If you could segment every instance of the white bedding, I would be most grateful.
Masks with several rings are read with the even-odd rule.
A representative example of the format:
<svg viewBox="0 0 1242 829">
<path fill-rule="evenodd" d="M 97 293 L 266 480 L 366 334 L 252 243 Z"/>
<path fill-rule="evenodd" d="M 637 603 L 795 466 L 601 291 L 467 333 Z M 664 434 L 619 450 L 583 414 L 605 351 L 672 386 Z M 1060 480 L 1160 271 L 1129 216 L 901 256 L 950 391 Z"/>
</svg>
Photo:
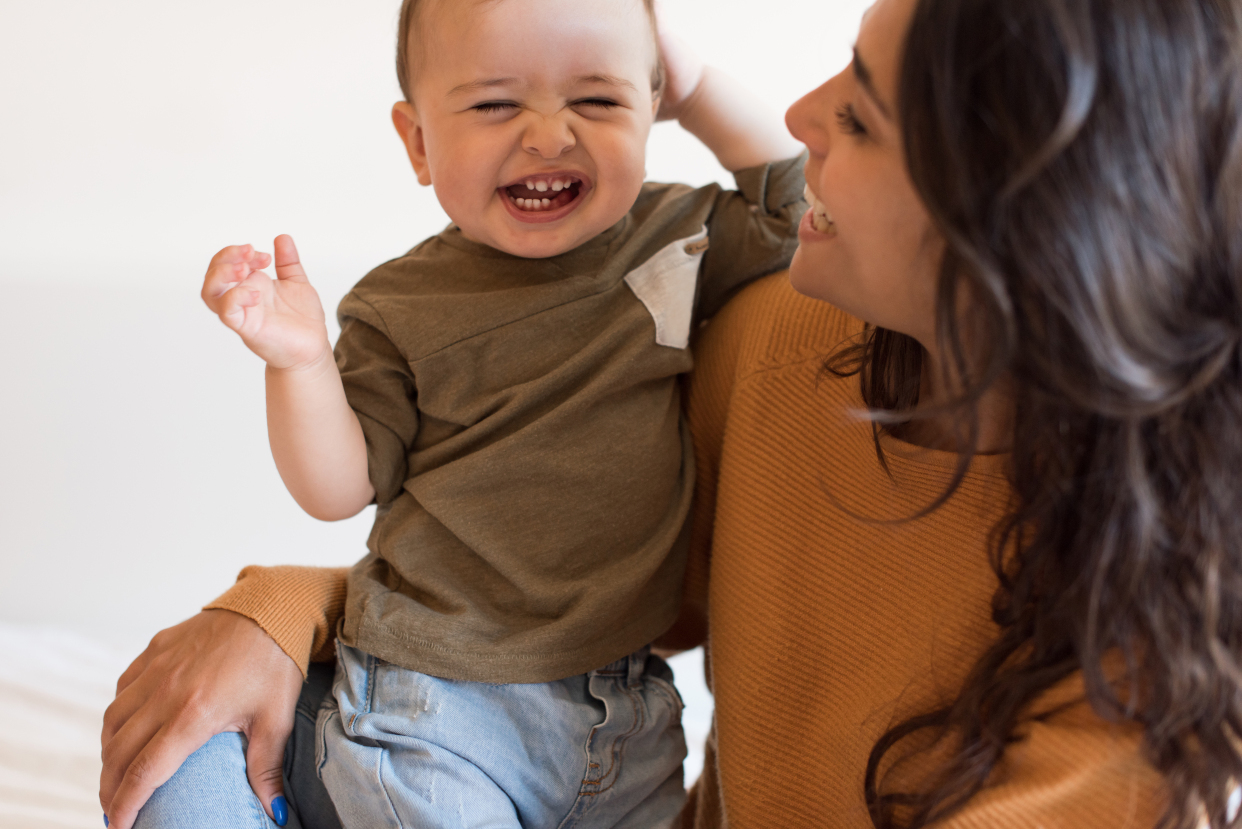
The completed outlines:
<svg viewBox="0 0 1242 829">
<path fill-rule="evenodd" d="M 97 829 L 103 825 L 97 795 L 100 766 L 99 736 L 102 713 L 112 698 L 116 679 L 137 651 L 108 646 L 74 634 L 49 629 L 0 623 L 0 710 L 5 712 L 6 723 L 0 731 L 0 826 L 4 829 L 63 829 L 70 826 Z"/>
<path fill-rule="evenodd" d="M 5 725 L 0 730 L 0 829 L 100 829 L 103 820 L 97 797 L 100 758 L 99 736 L 102 713 L 112 699 L 116 679 L 143 646 L 108 643 L 54 629 L 0 623 L 0 711 L 5 712 Z M 702 746 L 710 723 L 711 701 L 703 684 L 701 650 L 679 655 L 672 662 L 686 706 L 685 725 L 690 752 L 686 765 L 686 781 L 695 780 L 702 765 Z"/>
</svg>

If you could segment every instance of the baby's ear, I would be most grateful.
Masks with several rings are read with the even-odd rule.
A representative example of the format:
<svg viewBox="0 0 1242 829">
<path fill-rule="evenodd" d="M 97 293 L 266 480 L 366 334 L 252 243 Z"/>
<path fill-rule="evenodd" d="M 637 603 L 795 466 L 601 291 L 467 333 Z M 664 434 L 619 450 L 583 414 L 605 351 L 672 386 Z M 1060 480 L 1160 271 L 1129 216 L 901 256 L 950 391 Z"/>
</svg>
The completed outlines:
<svg viewBox="0 0 1242 829">
<path fill-rule="evenodd" d="M 409 159 L 420 184 L 427 186 L 432 184 L 422 127 L 417 112 L 408 101 L 400 101 L 393 105 L 391 115 L 394 126 L 406 148 Z"/>
</svg>

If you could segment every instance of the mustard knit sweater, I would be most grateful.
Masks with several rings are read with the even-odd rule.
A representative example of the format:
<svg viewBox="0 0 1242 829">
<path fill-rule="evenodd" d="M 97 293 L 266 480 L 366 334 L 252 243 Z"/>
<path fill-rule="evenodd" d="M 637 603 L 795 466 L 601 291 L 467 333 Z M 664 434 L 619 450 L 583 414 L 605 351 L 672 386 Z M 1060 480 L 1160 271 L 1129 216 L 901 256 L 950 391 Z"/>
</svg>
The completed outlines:
<svg viewBox="0 0 1242 829">
<path fill-rule="evenodd" d="M 871 747 L 888 727 L 909 715 L 928 712 L 953 698 L 972 663 L 996 634 L 989 609 L 997 581 L 988 564 L 987 536 L 1005 510 L 1009 493 L 1003 456 L 977 457 L 961 487 L 945 505 L 925 517 L 903 522 L 939 496 L 952 475 L 957 456 L 886 439 L 883 444 L 891 476 L 879 466 L 869 425 L 851 415 L 862 408 L 857 378 L 839 379 L 822 373 L 824 357 L 862 326 L 827 304 L 799 296 L 781 273 L 752 284 L 730 303 L 700 336 L 687 403 L 698 463 L 693 547 L 681 619 L 657 644 L 680 649 L 705 644 L 716 713 L 705 766 L 683 818 L 683 827 L 872 827 L 863 800 L 863 775 Z M 1162 814 L 1161 778 L 1142 757 L 1137 726 L 1101 720 L 1081 699 L 1081 682 L 1075 677 L 1055 688 L 1037 708 L 1044 715 L 1026 725 L 987 788 L 941 825 L 945 827 L 1150 827 Z M 309 660 L 330 657 L 331 633 L 343 609 L 344 571 L 294 567 L 247 568 L 231 590 L 207 607 L 234 610 L 258 622 L 304 670 Z"/>
</svg>

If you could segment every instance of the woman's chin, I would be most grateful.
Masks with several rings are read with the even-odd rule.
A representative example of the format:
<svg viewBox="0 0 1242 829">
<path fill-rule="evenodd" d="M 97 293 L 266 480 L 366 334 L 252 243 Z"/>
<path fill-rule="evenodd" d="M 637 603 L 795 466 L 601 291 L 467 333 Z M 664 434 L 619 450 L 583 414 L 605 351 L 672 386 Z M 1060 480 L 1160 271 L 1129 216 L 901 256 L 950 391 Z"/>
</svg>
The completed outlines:
<svg viewBox="0 0 1242 829">
<path fill-rule="evenodd" d="M 820 259 L 799 245 L 794 254 L 789 269 L 789 277 L 791 285 L 797 292 L 811 298 L 832 302 L 828 263 L 815 260 Z"/>
</svg>

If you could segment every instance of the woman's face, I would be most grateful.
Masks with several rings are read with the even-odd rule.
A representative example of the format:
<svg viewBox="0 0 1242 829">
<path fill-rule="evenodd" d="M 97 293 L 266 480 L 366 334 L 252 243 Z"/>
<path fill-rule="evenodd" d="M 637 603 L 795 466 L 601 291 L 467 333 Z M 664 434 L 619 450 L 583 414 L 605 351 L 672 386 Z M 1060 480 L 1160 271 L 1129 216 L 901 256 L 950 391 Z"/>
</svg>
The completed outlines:
<svg viewBox="0 0 1242 829">
<path fill-rule="evenodd" d="M 896 114 L 898 78 L 903 43 L 917 0 L 878 0 L 863 19 L 852 66 L 793 104 L 785 118 L 793 135 L 808 146 L 810 156 L 805 169 L 807 183 L 814 200 L 800 227 L 800 244 L 790 268 L 791 283 L 800 293 L 826 301 L 872 324 L 913 336 L 930 350 L 934 349 L 936 276 L 944 247 L 908 177 Z"/>
</svg>

